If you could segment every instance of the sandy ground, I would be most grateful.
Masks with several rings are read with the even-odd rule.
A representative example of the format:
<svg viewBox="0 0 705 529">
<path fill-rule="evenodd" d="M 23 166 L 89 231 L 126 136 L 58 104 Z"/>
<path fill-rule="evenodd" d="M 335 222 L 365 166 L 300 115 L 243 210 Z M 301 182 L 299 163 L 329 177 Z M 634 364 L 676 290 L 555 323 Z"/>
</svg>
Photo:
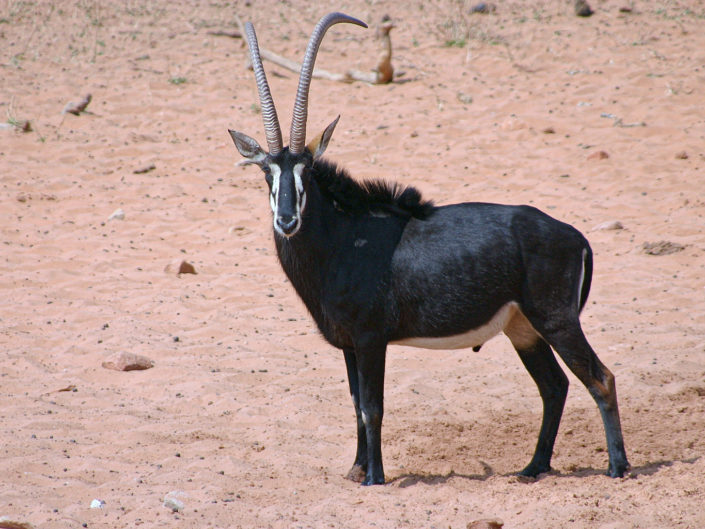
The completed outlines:
<svg viewBox="0 0 705 529">
<path fill-rule="evenodd" d="M 470 3 L 453 1 L 227 2 L 108 1 L 21 2 L 1 0 L 0 11 L 0 122 L 31 121 L 32 132 L 0 129 L 0 514 L 39 528 L 191 527 L 206 528 L 294 527 L 463 528 L 475 519 L 500 518 L 507 528 L 704 528 L 705 514 L 705 10 L 699 1 L 597 1 L 592 18 L 577 18 L 569 1 L 500 2 L 492 15 L 469 15 Z M 341 354 L 323 342 L 281 270 L 274 254 L 268 200 L 260 170 L 234 166 L 240 158 L 226 131 L 233 127 L 264 141 L 255 85 L 241 40 L 209 33 L 236 30 L 235 14 L 255 22 L 261 45 L 297 60 L 318 17 L 337 9 L 376 24 L 385 12 L 393 17 L 394 65 L 406 81 L 382 87 L 313 80 L 308 132 L 315 135 L 339 113 L 343 115 L 326 154 L 360 178 L 379 176 L 415 185 L 439 204 L 472 200 L 532 204 L 584 231 L 595 252 L 594 289 L 581 321 L 594 348 L 616 376 L 631 474 L 623 479 L 609 479 L 603 429 L 595 403 L 573 375 L 550 474 L 525 483 L 512 475 L 530 460 L 542 415 L 539 394 L 506 338 L 498 336 L 479 351 L 426 351 L 392 346 L 389 352 L 383 446 L 387 486 L 364 488 L 344 479 L 355 451 L 355 424 Z M 328 70 L 371 69 L 378 51 L 373 31 L 337 25 L 322 45 L 318 65 Z M 298 76 L 265 62 L 286 135 Z M 119 351 L 145 355 L 155 362 L 152 370 L 124 372 L 107 370 L 100 364 Z M 94 96 L 84 115 L 61 114 L 64 105 L 89 93 Z M 175 514 L 161 504 L 174 491 L 185 506 Z M 175 274 L 182 259 L 194 264 L 197 275 Z M 605 221 L 620 221 L 624 230 L 594 229 Z M 120 207 L 125 219 L 107 219 Z M 661 243 L 650 254 L 643 243 Z"/>
</svg>

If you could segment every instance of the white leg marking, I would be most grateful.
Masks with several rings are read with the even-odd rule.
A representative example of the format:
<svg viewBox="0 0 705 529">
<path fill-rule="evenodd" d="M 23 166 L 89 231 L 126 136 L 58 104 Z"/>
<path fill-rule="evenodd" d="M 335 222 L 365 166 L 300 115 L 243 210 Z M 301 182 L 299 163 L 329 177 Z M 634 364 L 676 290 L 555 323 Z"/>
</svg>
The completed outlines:
<svg viewBox="0 0 705 529">
<path fill-rule="evenodd" d="M 365 411 L 361 411 L 362 419 L 363 423 L 366 425 L 368 424 L 369 420 L 369 418 L 366 412 Z"/>
</svg>

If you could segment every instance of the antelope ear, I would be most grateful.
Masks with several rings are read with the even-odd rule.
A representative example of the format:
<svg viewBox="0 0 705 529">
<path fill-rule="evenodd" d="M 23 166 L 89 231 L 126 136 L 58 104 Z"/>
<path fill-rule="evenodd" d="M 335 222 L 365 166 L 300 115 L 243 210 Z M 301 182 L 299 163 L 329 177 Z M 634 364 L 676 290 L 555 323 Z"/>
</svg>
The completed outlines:
<svg viewBox="0 0 705 529">
<path fill-rule="evenodd" d="M 323 131 L 310 141 L 307 147 L 315 159 L 319 158 L 325 151 L 340 117 L 340 114 L 332 123 L 328 125 L 324 131 Z"/>
<path fill-rule="evenodd" d="M 264 161 L 267 155 L 267 154 L 260 146 L 257 141 L 243 133 L 232 130 L 228 130 L 239 152 L 245 159 L 241 164 L 254 164 L 261 165 Z"/>
</svg>

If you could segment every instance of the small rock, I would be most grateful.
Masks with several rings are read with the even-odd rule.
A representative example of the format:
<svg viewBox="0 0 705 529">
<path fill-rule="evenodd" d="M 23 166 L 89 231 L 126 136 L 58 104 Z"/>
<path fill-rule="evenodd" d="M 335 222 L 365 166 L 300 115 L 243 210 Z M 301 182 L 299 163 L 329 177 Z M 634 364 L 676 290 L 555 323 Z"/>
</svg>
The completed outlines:
<svg viewBox="0 0 705 529">
<path fill-rule="evenodd" d="M 100 499 L 93 499 L 90 504 L 90 508 L 93 509 L 99 509 L 104 507 L 106 502 Z"/>
<path fill-rule="evenodd" d="M 184 503 L 180 500 L 176 498 L 172 497 L 166 497 L 164 500 L 163 505 L 169 509 L 174 512 L 178 512 L 183 511 L 184 507 Z"/>
<path fill-rule="evenodd" d="M 586 0 L 575 0 L 575 15 L 582 17 L 589 17 L 594 13 L 590 6 Z"/>
<path fill-rule="evenodd" d="M 173 512 L 182 512 L 185 506 L 183 502 L 180 498 L 186 496 L 185 492 L 179 491 L 170 491 L 165 497 L 163 503 L 164 507 L 168 508 Z"/>
<path fill-rule="evenodd" d="M 685 246 L 678 243 L 664 240 L 652 243 L 647 242 L 643 243 L 642 248 L 646 254 L 656 256 L 667 255 L 679 252 L 685 249 Z"/>
<path fill-rule="evenodd" d="M 19 193 L 16 197 L 16 200 L 19 202 L 23 203 L 27 202 L 29 198 L 28 195 L 27 195 L 23 193 Z"/>
<path fill-rule="evenodd" d="M 622 13 L 632 13 L 633 11 L 633 9 L 629 6 L 623 6 L 619 8 L 619 12 Z"/>
<path fill-rule="evenodd" d="M 141 168 L 135 169 L 132 174 L 144 174 L 153 170 L 157 168 L 156 167 L 155 164 L 150 164 Z"/>
<path fill-rule="evenodd" d="M 487 14 L 496 12 L 496 5 L 492 3 L 486 2 L 481 2 L 474 5 L 471 9 L 471 13 Z"/>
<path fill-rule="evenodd" d="M 555 134 L 555 130 L 554 128 L 549 126 L 545 128 L 541 131 L 545 134 Z"/>
<path fill-rule="evenodd" d="M 197 274 L 197 273 L 194 266 L 186 261 L 182 261 L 179 266 L 179 271 L 178 269 L 177 275 L 186 274 Z"/>
<path fill-rule="evenodd" d="M 601 150 L 599 151 L 594 152 L 587 157 L 588 160 L 600 160 L 609 158 L 609 154 L 606 152 Z"/>
<path fill-rule="evenodd" d="M 467 529 L 501 529 L 504 524 L 502 520 L 496 519 L 484 519 L 480 520 L 474 521 L 467 524 Z"/>
<path fill-rule="evenodd" d="M 125 215 L 124 211 L 120 208 L 118 208 L 108 217 L 108 221 L 115 220 L 123 220 L 125 219 Z"/>
<path fill-rule="evenodd" d="M 463 92 L 458 92 L 457 94 L 457 98 L 461 103 L 466 104 L 471 104 L 473 101 L 473 97 L 470 95 Z"/>
<path fill-rule="evenodd" d="M 34 529 L 34 526 L 30 523 L 17 520 L 13 519 L 8 516 L 2 516 L 0 519 L 0 529 Z"/>
<path fill-rule="evenodd" d="M 123 352 L 114 354 L 101 364 L 103 368 L 121 371 L 144 370 L 154 367 L 154 362 L 145 356 Z"/>
<path fill-rule="evenodd" d="M 677 159 L 688 159 L 689 156 L 688 155 L 686 151 L 681 151 L 677 153 L 676 152 L 675 157 Z"/>
<path fill-rule="evenodd" d="M 92 94 L 87 94 L 81 101 L 77 102 L 71 102 L 67 103 L 61 114 L 70 113 L 77 116 L 84 112 L 86 108 L 92 99 Z"/>
<path fill-rule="evenodd" d="M 606 221 L 599 224 L 594 227 L 592 231 L 603 231 L 616 230 L 620 230 L 625 229 L 623 225 L 620 221 L 614 220 L 609 220 L 611 221 Z"/>
</svg>

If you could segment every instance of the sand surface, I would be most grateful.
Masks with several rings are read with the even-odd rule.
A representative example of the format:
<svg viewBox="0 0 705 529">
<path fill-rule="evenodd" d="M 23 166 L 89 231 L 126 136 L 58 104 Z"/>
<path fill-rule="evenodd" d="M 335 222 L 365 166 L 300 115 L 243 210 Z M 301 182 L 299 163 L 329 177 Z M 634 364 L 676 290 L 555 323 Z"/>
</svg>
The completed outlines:
<svg viewBox="0 0 705 529">
<path fill-rule="evenodd" d="M 140 527 L 235 528 L 355 527 L 464 529 L 473 520 L 499 517 L 507 528 L 705 528 L 705 9 L 700 1 L 593 1 L 594 16 L 579 19 L 568 1 L 498 2 L 495 13 L 470 15 L 468 1 L 235 2 L 101 1 L 26 2 L 0 1 L 0 122 L 30 121 L 32 131 L 0 130 L 0 515 L 44 529 Z M 240 158 L 226 131 L 232 127 L 265 142 L 255 86 L 242 41 L 210 32 L 237 30 L 235 14 L 255 23 L 262 46 L 299 61 L 316 19 L 336 9 L 376 24 L 385 13 L 393 18 L 394 65 L 403 82 L 380 86 L 313 80 L 308 137 L 343 115 L 326 154 L 359 178 L 382 177 L 413 185 L 440 204 L 473 200 L 534 205 L 585 232 L 595 252 L 595 275 L 582 326 L 601 359 L 616 375 L 627 450 L 633 469 L 626 479 L 608 479 L 603 425 L 591 396 L 573 375 L 550 474 L 526 483 L 513 475 L 530 460 L 540 424 L 541 403 L 536 389 L 505 336 L 493 339 L 479 353 L 389 347 L 383 442 L 387 486 L 365 488 L 344 479 L 355 452 L 355 422 L 341 353 L 323 342 L 276 261 L 265 181 L 257 167 L 235 167 Z M 337 25 L 321 46 L 318 65 L 330 71 L 373 68 L 378 52 L 373 30 Z M 297 75 L 265 62 L 286 141 Z M 142 354 L 155 363 L 149 370 L 120 372 L 101 367 L 110 356 L 123 352 Z M 90 113 L 61 115 L 65 105 L 91 93 Z M 171 491 L 185 506 L 175 514 L 161 503 Z M 176 274 L 183 260 L 193 264 L 198 274 Z M 594 229 L 608 221 L 620 221 L 622 230 Z"/>
</svg>

